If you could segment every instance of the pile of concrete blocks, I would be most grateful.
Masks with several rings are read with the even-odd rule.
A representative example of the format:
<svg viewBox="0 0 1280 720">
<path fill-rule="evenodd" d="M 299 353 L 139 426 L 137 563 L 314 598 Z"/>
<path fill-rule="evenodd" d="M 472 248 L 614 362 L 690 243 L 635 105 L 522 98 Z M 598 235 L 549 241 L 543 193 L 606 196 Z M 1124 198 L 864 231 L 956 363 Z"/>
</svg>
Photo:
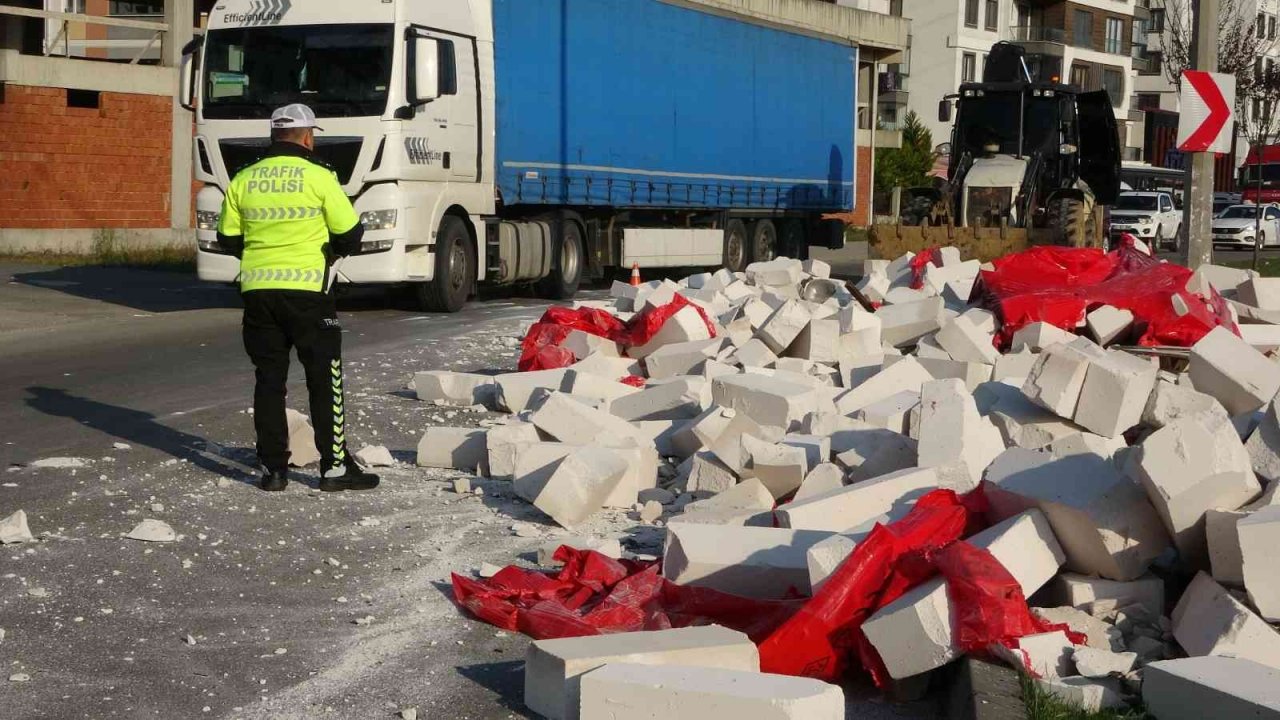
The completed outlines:
<svg viewBox="0 0 1280 720">
<path fill-rule="evenodd" d="M 1280 409 L 1280 336 L 1266 318 L 1280 319 L 1280 289 L 1250 274 L 1207 266 L 1193 277 L 1188 292 L 1224 291 L 1250 332 L 1218 327 L 1190 349 L 1188 360 L 1173 364 L 1125 348 L 1140 330 L 1123 307 L 1092 306 L 1080 328 L 1063 329 L 1040 321 L 1021 328 L 1002 350 L 999 316 L 970 302 L 982 268 L 945 247 L 919 272 L 911 256 L 868 263 L 867 276 L 854 287 L 831 279 L 825 263 L 779 258 L 735 273 L 725 270 L 639 285 L 615 284 L 609 300 L 580 302 L 624 321 L 680 298 L 687 302 L 645 344 L 632 348 L 576 330 L 563 343 L 576 360 L 567 368 L 491 376 L 439 371 L 420 373 L 412 381 L 419 398 L 440 405 L 483 407 L 505 415 L 481 428 L 429 427 L 418 449 L 418 465 L 487 475 L 566 528 L 581 528 L 609 513 L 662 538 L 661 574 L 672 583 L 762 600 L 816 595 L 876 526 L 905 518 L 919 498 L 938 489 L 985 493 L 988 528 L 965 540 L 990 552 L 1016 581 L 1037 617 L 1054 629 L 990 651 L 1035 678 L 1044 690 L 1092 710 L 1140 701 L 1145 676 L 1202 701 L 1260 702 L 1210 658 L 1255 664 L 1243 672 L 1271 678 L 1280 666 L 1280 571 L 1268 554 L 1280 541 Z M 646 717 L 644 707 L 734 708 L 754 717 L 843 717 L 839 690 L 820 683 L 763 675 L 749 640 L 720 627 L 534 643 L 527 667 L 527 704 L 547 717 Z M 952 602 L 943 579 L 919 584 L 869 617 L 862 628 L 895 680 L 918 678 L 959 658 Z M 580 545 L 639 558 L 608 537 Z"/>
</svg>

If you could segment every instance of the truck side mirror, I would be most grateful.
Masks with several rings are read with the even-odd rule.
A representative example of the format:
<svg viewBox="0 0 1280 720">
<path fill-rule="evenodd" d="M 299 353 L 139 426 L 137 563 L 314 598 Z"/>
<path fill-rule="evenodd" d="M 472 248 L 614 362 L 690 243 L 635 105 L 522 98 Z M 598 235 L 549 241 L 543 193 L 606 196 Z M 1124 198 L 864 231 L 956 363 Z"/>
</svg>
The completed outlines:
<svg viewBox="0 0 1280 720">
<path fill-rule="evenodd" d="M 179 70 L 179 101 L 182 106 L 189 111 L 195 112 L 196 92 L 196 75 L 198 67 L 199 52 L 203 45 L 204 36 L 198 36 L 188 43 L 184 48 Z"/>
<path fill-rule="evenodd" d="M 410 77 L 409 100 L 412 105 L 416 106 L 435 100 L 441 96 L 440 79 L 440 62 L 439 41 L 430 37 L 416 36 L 412 38 L 412 73 Z"/>
<path fill-rule="evenodd" d="M 952 108 L 950 100 L 944 99 L 939 102 L 938 111 L 938 122 L 947 123 L 951 122 L 952 116 Z"/>
</svg>

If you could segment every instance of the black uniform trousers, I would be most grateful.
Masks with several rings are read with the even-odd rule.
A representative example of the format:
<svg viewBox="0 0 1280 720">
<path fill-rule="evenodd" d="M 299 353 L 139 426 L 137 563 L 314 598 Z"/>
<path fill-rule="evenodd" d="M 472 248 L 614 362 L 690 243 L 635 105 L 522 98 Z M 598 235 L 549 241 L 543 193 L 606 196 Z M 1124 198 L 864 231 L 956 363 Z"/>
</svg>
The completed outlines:
<svg viewBox="0 0 1280 720">
<path fill-rule="evenodd" d="M 284 290 L 257 290 L 244 293 L 243 339 L 246 350 L 256 369 L 256 383 L 254 399 L 257 451 L 261 463 L 269 470 L 286 471 L 289 461 L 289 431 L 286 418 L 286 396 L 291 351 L 295 348 L 305 371 L 316 444 L 322 459 L 322 471 L 343 463 L 347 457 L 345 434 L 345 410 L 341 353 L 341 332 L 333 296 L 327 293 Z"/>
</svg>

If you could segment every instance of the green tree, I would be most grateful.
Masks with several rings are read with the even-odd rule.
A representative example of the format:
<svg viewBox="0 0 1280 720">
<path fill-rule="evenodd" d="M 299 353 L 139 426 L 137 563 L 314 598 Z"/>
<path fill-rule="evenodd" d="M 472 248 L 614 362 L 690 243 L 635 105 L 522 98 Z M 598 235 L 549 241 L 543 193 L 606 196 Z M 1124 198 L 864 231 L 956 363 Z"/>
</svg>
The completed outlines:
<svg viewBox="0 0 1280 720">
<path fill-rule="evenodd" d="M 875 172 L 875 184 L 878 189 L 888 191 L 895 187 L 917 187 L 929 184 L 928 174 L 934 164 L 933 144 L 931 134 L 914 111 L 909 111 L 906 116 L 902 132 L 902 144 L 900 148 L 892 148 L 880 150 L 876 153 Z"/>
</svg>

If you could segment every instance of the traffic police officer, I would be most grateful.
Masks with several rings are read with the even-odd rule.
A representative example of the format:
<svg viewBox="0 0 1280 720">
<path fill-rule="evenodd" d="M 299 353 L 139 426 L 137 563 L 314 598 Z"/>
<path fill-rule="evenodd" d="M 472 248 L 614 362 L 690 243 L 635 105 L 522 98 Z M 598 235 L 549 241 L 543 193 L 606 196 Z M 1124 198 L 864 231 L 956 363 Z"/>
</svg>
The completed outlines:
<svg viewBox="0 0 1280 720">
<path fill-rule="evenodd" d="M 321 491 L 363 490 L 378 487 L 378 477 L 363 470 L 347 452 L 340 326 L 329 280 L 333 258 L 359 254 L 364 229 L 334 172 L 313 156 L 316 116 L 306 105 L 294 104 L 276 110 L 271 117 L 271 144 L 263 159 L 239 172 L 230 184 L 221 211 L 218 241 L 227 252 L 241 258 L 240 285 L 244 305 L 243 342 L 256 370 L 254 417 L 259 458 L 265 470 L 259 487 L 270 492 L 286 489 L 289 458 L 285 397 L 291 350 L 295 348 L 305 370 L 316 443 L 322 458 L 320 486 Z"/>
</svg>

